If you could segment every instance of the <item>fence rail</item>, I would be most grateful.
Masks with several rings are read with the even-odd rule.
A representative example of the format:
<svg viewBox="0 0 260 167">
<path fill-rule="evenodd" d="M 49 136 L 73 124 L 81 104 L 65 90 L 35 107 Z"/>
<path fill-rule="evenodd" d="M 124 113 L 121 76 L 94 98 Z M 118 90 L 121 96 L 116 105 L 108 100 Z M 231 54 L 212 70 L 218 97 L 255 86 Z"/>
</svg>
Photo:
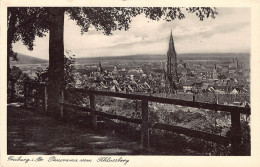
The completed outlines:
<svg viewBox="0 0 260 167">
<path fill-rule="evenodd" d="M 232 151 L 231 155 L 240 155 L 239 148 L 242 140 L 241 133 L 240 114 L 251 115 L 251 107 L 244 107 L 230 106 L 198 102 L 188 101 L 176 99 L 170 99 L 166 98 L 143 95 L 133 94 L 127 94 L 123 93 L 111 92 L 92 90 L 77 88 L 70 88 L 66 90 L 69 92 L 75 92 L 84 93 L 89 95 L 90 103 L 90 108 L 69 104 L 64 102 L 64 95 L 62 91 L 61 96 L 61 114 L 63 117 L 64 111 L 64 107 L 68 109 L 68 107 L 85 111 L 91 113 L 92 126 L 97 128 L 97 116 L 105 117 L 111 119 L 116 119 L 124 121 L 143 125 L 142 126 L 142 132 L 141 143 L 143 148 L 149 148 L 149 128 L 152 128 L 169 131 L 209 141 L 225 145 L 231 144 Z M 209 133 L 171 125 L 159 123 L 149 124 L 149 109 L 148 102 L 154 102 L 158 103 L 178 105 L 182 106 L 206 109 L 217 111 L 223 111 L 231 113 L 231 137 L 229 138 Z M 140 119 L 127 118 L 127 117 L 107 113 L 96 110 L 95 96 L 106 96 L 124 98 L 142 101 L 142 118 Z M 45 88 L 45 104 L 47 104 L 48 96 L 47 97 L 46 85 L 43 84 Z M 31 83 L 25 83 L 25 89 L 27 89 L 26 85 Z M 48 106 L 45 106 L 46 111 Z M 27 95 L 25 98 L 29 96 Z"/>
<path fill-rule="evenodd" d="M 145 99 L 151 102 L 154 102 L 167 104 L 171 104 L 189 107 L 199 108 L 204 109 L 215 110 L 224 111 L 232 113 L 232 112 L 237 113 L 246 114 L 250 115 L 251 109 L 248 107 L 229 106 L 225 105 L 215 104 L 199 102 L 188 101 L 184 100 L 176 99 L 172 99 L 160 97 L 144 95 L 134 94 L 129 94 L 114 92 L 102 91 L 92 90 L 77 88 L 69 88 L 68 91 L 85 93 L 87 94 L 91 94 L 105 96 L 115 97 L 131 99 L 136 100 L 141 100 Z"/>
</svg>

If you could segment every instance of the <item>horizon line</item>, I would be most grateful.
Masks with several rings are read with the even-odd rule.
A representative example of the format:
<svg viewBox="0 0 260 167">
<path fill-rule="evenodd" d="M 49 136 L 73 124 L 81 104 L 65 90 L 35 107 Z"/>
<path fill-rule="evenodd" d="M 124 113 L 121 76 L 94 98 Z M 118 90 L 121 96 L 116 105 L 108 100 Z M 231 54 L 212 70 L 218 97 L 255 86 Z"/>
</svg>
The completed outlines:
<svg viewBox="0 0 260 167">
<path fill-rule="evenodd" d="M 144 54 L 139 54 L 123 55 L 119 55 L 103 56 L 91 56 L 81 57 L 77 57 L 77 55 L 75 55 L 75 59 L 80 58 L 98 58 L 103 57 L 101 58 L 108 57 L 122 57 L 131 56 L 146 55 L 153 55 L 164 56 L 162 55 L 168 56 L 165 54 L 148 54 L 142 53 Z M 251 52 L 189 52 L 187 53 L 180 53 L 176 55 L 191 54 L 251 54 Z M 40 58 L 36 56 L 29 55 L 22 53 L 18 53 L 17 51 L 18 57 L 19 59 L 19 54 L 22 55 L 31 57 L 40 59 L 45 60 L 49 60 L 49 58 Z"/>
</svg>

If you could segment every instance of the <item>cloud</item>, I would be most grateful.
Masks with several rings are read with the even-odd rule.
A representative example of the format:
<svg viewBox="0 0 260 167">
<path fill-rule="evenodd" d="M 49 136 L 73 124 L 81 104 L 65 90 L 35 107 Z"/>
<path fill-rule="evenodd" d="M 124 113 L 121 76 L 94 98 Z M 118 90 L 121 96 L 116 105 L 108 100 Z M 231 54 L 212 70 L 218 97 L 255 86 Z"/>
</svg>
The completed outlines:
<svg viewBox="0 0 260 167">
<path fill-rule="evenodd" d="M 176 50 L 178 53 L 205 52 L 246 52 L 250 51 L 250 31 L 251 21 L 250 8 L 219 8 L 219 13 L 215 19 L 205 19 L 204 21 L 200 21 L 194 14 L 187 14 L 185 19 L 181 20 L 175 20 L 171 22 L 167 22 L 164 20 L 156 21 L 150 20 L 143 15 L 138 16 L 132 20 L 131 26 L 128 31 L 114 31 L 112 36 L 105 36 L 102 31 L 96 31 L 94 27 L 90 27 L 89 31 L 81 35 L 80 31 L 80 27 L 76 25 L 75 21 L 70 20 L 68 16 L 65 17 L 64 43 L 65 49 L 70 50 L 78 57 L 106 56 L 138 54 L 166 54 L 168 47 L 169 38 L 171 29 L 173 34 Z M 34 51 L 31 52 L 26 49 L 20 41 L 13 45 L 14 51 L 42 58 L 48 59 L 48 35 L 44 38 L 36 38 L 35 43 Z"/>
<path fill-rule="evenodd" d="M 211 29 L 207 31 L 202 32 L 202 37 L 210 37 L 216 34 L 223 33 L 229 33 L 235 31 L 239 31 L 237 30 L 242 29 L 247 26 L 248 26 L 249 23 L 247 22 L 238 22 L 240 23 L 236 23 L 232 24 L 232 23 L 226 25 L 222 25 L 216 26 Z"/>
</svg>

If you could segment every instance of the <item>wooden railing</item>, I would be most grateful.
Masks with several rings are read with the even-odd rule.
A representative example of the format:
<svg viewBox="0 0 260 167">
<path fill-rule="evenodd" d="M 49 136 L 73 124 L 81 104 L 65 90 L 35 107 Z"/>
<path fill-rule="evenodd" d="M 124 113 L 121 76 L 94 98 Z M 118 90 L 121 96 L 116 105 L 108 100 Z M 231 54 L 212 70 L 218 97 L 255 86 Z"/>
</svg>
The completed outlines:
<svg viewBox="0 0 260 167">
<path fill-rule="evenodd" d="M 116 119 L 124 121 L 143 125 L 142 126 L 142 131 L 141 144 L 143 148 L 149 148 L 149 128 L 152 128 L 164 130 L 186 135 L 192 137 L 214 142 L 219 144 L 226 145 L 231 144 L 231 155 L 240 155 L 239 147 L 242 140 L 241 131 L 240 114 L 251 115 L 251 108 L 247 107 L 228 106 L 224 105 L 205 103 L 173 99 L 143 95 L 133 94 L 129 94 L 113 92 L 90 90 L 78 88 L 71 88 L 66 90 L 67 91 L 77 92 L 87 94 L 90 100 L 90 108 L 69 104 L 64 102 L 64 92 L 61 93 L 61 115 L 64 116 L 64 108 L 70 107 L 85 111 L 91 113 L 91 120 L 93 128 L 97 127 L 97 116 L 105 117 L 111 119 Z M 218 111 L 231 112 L 231 136 L 230 138 L 210 133 L 190 129 L 161 123 L 154 123 L 150 124 L 149 119 L 148 102 L 154 102 L 158 103 L 178 105 L 183 106 Z M 142 115 L 141 119 L 129 118 L 126 117 L 99 111 L 96 110 L 95 96 L 106 96 L 124 98 L 142 101 Z M 45 92 L 45 102 L 47 102 L 47 90 Z M 44 89 L 46 90 L 46 85 Z M 47 111 L 47 105 L 46 108 Z"/>
</svg>

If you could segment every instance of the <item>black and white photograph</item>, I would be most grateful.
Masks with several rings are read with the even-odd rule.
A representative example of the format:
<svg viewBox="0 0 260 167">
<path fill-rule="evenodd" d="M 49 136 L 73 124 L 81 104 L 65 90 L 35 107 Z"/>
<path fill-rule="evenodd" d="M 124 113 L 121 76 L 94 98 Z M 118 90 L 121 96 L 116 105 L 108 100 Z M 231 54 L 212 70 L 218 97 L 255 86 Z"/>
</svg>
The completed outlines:
<svg viewBox="0 0 260 167">
<path fill-rule="evenodd" d="M 166 6 L 106 6 L 102 5 L 98 6 L 6 6 L 6 13 L 6 49 L 6 59 L 6 81 L 0 80 L 5 85 L 6 97 L 6 161 L 29 163 L 40 161 L 57 162 L 100 162 L 118 166 L 131 165 L 128 156 L 149 157 L 156 158 L 157 156 L 218 157 L 252 157 L 252 118 L 251 114 L 252 88 L 251 72 L 252 68 L 252 9 L 247 6 L 221 7 L 216 6 L 182 7 L 170 3 Z M 80 155 L 80 159 L 73 158 Z M 92 156 L 99 156 L 95 160 Z M 48 156 L 45 160 L 42 156 Z M 36 158 L 25 158 L 31 156 Z"/>
</svg>

